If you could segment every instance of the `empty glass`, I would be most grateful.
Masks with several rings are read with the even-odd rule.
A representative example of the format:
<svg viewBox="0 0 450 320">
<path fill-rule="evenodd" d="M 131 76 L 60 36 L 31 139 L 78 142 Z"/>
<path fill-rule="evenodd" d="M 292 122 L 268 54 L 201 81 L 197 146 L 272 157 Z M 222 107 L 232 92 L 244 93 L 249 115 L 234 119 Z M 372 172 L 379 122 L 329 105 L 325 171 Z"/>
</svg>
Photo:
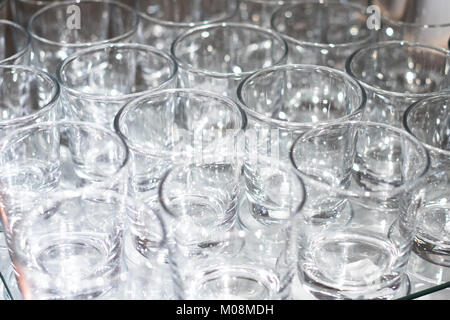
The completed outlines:
<svg viewBox="0 0 450 320">
<path fill-rule="evenodd" d="M 128 103 L 120 110 L 115 119 L 115 130 L 123 137 L 131 151 L 129 178 L 129 192 L 143 198 L 145 202 L 157 201 L 157 187 L 163 175 L 174 163 L 207 163 L 209 159 L 228 161 L 237 156 L 236 141 L 241 137 L 246 126 L 246 117 L 240 108 L 231 100 L 209 92 L 189 89 L 168 89 L 143 96 Z"/>
<path fill-rule="evenodd" d="M 58 71 L 58 79 L 62 88 L 62 104 L 66 117 L 71 119 L 98 123 L 112 128 L 115 115 L 124 104 L 137 97 L 158 90 L 175 87 L 177 67 L 175 62 L 169 54 L 149 46 L 137 44 L 107 44 L 79 51 L 65 59 Z"/>
<path fill-rule="evenodd" d="M 397 41 L 389 41 L 375 44 L 358 50 L 347 60 L 346 71 L 360 82 L 367 94 L 367 107 L 365 113 L 365 119 L 376 122 L 386 123 L 398 127 L 402 127 L 402 117 L 407 108 L 413 103 L 442 91 L 450 91 L 450 51 L 420 44 Z"/>
<path fill-rule="evenodd" d="M 159 189 L 159 200 L 164 210 L 168 227 L 169 241 L 174 242 L 177 247 L 187 255 L 195 255 L 204 248 L 212 245 L 211 239 L 217 233 L 230 230 L 234 224 L 238 205 L 239 181 L 241 166 L 238 161 L 222 162 L 207 162 L 203 164 L 195 164 L 176 166 L 169 170 L 162 180 Z"/>
<path fill-rule="evenodd" d="M 55 190 L 66 189 L 72 189 L 87 185 L 96 185 L 122 191 L 125 181 L 126 166 L 128 161 L 128 151 L 127 147 L 121 138 L 113 132 L 94 124 L 78 122 L 66 122 L 43 122 L 20 128 L 7 134 L 0 142 L 0 187 L 9 191 L 15 198 L 22 198 L 21 194 L 26 190 L 41 193 L 45 195 Z"/>
<path fill-rule="evenodd" d="M 133 210 L 133 202 L 125 199 L 123 195 L 111 191 L 89 188 L 59 191 L 45 195 L 24 193 L 20 201 L 12 201 L 2 192 L 2 219 L 7 235 L 8 244 L 18 284 L 24 299 L 83 299 L 102 298 L 105 294 L 117 289 L 120 272 L 120 260 L 123 217 L 128 210 Z"/>
<path fill-rule="evenodd" d="M 275 161 L 289 162 L 289 154 L 292 143 L 300 134 L 317 126 L 333 122 L 348 120 L 357 120 L 361 118 L 365 102 L 365 96 L 364 91 L 357 82 L 343 72 L 325 67 L 309 65 L 287 65 L 264 69 L 250 76 L 239 85 L 238 98 L 241 105 L 248 117 L 248 128 L 246 134 L 245 148 L 246 158 L 244 168 L 244 173 L 247 196 L 251 204 L 251 212 L 257 220 L 265 220 L 269 223 L 272 216 L 274 218 L 281 213 L 270 203 L 280 201 L 275 198 L 280 196 L 278 187 L 273 187 L 280 183 L 277 172 L 287 171 L 278 169 Z"/>
<path fill-rule="evenodd" d="M 136 0 L 136 6 L 140 15 L 139 38 L 139 42 L 151 45 L 159 49 L 169 50 L 171 44 L 180 33 L 194 27 L 211 23 L 227 21 L 233 17 L 238 9 L 238 5 L 236 0 L 168 0 Z"/>
<path fill-rule="evenodd" d="M 268 254 L 267 240 L 263 233 L 246 231 L 241 230 L 212 234 L 211 243 L 199 249 L 197 255 L 186 256 L 185 252 L 176 247 L 171 246 L 171 260 L 176 293 L 179 299 L 218 300 L 264 300 L 285 299 L 289 298 L 290 286 L 293 276 L 295 258 L 292 254 L 290 236 L 292 232 L 284 231 L 284 251 L 288 253 L 288 260 L 284 260 L 277 263 L 277 258 Z"/>
<path fill-rule="evenodd" d="M 450 168 L 450 94 L 444 94 L 422 100 L 412 105 L 406 112 L 404 118 L 404 128 L 424 143 L 430 154 L 432 168 L 427 181 L 424 201 L 418 213 L 418 227 L 414 250 L 419 256 L 433 263 L 448 267 L 450 266 Z"/>
<path fill-rule="evenodd" d="M 59 107 L 60 88 L 57 82 L 53 77 L 46 73 L 37 69 L 25 66 L 13 65 L 0 65 L 0 133 L 2 136 L 14 129 L 35 123 L 55 120 L 56 114 Z"/>
<path fill-rule="evenodd" d="M 415 218 L 423 197 L 422 185 L 429 168 L 429 157 L 426 149 L 419 141 L 404 131 L 387 125 L 368 122 L 349 121 L 323 126 L 307 132 L 298 138 L 292 148 L 291 157 L 293 163 L 305 183 L 307 194 L 306 202 L 301 212 L 294 217 L 297 228 L 298 274 L 305 288 L 319 299 L 391 299 L 408 293 L 408 283 L 406 268 L 415 235 Z"/>
<path fill-rule="evenodd" d="M 26 65 L 29 63 L 30 53 L 30 37 L 25 29 L 19 25 L 10 21 L 6 20 L 0 20 L 0 64 L 19 64 Z"/>
<path fill-rule="evenodd" d="M 356 50 L 370 43 L 375 41 L 375 32 L 367 28 L 367 19 L 366 8 L 355 4 L 343 3 L 336 1 L 327 1 L 325 2 L 305 2 L 281 7 L 272 15 L 271 24 L 272 28 L 282 34 L 288 43 L 289 47 L 288 63 L 295 63 L 323 65 L 344 70 L 346 59 Z"/>
<path fill-rule="evenodd" d="M 287 55 L 287 44 L 279 35 L 271 30 L 248 24 L 230 23 L 222 23 L 203 26 L 191 29 L 180 35 L 172 44 L 171 51 L 179 66 L 179 86 L 187 88 L 203 88 L 232 98 L 236 97 L 236 91 L 239 81 L 262 68 L 284 63 Z"/>
<path fill-rule="evenodd" d="M 34 14 L 29 21 L 28 30 L 31 36 L 33 51 L 33 63 L 37 65 L 51 73 L 55 73 L 60 63 L 71 54 L 78 50 L 100 44 L 119 42 L 133 42 L 137 30 L 139 19 L 134 9 L 119 2 L 107 0 L 85 0 L 81 1 L 71 1 L 59 2 L 46 6 Z M 79 11 L 75 7 L 79 7 Z"/>
<path fill-rule="evenodd" d="M 378 6 L 382 15 L 382 28 L 380 31 L 380 38 L 385 40 L 390 39 L 404 40 L 414 42 L 418 42 L 435 46 L 447 49 L 449 48 L 450 32 L 450 3 L 446 0 L 425 1 L 417 0 L 373 0 L 373 4 Z"/>
</svg>

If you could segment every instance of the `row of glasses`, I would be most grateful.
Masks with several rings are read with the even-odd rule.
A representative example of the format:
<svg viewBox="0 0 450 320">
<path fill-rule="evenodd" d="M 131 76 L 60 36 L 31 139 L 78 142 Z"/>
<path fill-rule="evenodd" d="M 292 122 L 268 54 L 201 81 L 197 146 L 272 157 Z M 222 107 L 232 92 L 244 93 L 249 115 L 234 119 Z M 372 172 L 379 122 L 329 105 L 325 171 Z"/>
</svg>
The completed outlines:
<svg viewBox="0 0 450 320">
<path fill-rule="evenodd" d="M 94 0 L 75 2 L 65 1 L 45 7 L 46 1 L 38 2 L 18 0 L 14 2 L 17 7 L 23 5 L 28 8 L 15 9 L 28 15 L 36 10 L 27 6 L 36 6 L 41 9 L 29 19 L 29 31 L 32 36 L 35 60 L 37 65 L 53 73 L 60 62 L 74 51 L 97 44 L 135 41 L 169 51 L 172 42 L 181 34 L 192 28 L 200 28 L 206 24 L 237 22 L 257 24 L 261 14 L 252 12 L 256 10 L 253 6 L 271 7 L 268 22 L 263 25 L 283 34 L 290 47 L 289 62 L 318 64 L 343 69 L 345 58 L 355 50 L 376 40 L 404 40 L 414 42 L 418 41 L 444 48 L 449 48 L 440 41 L 427 41 L 428 36 L 414 37 L 408 35 L 430 32 L 436 33 L 442 29 L 441 33 L 445 34 L 448 17 L 438 14 L 437 25 L 431 25 L 427 22 L 396 22 L 400 27 L 394 27 L 389 14 L 397 16 L 395 18 L 412 16 L 420 21 L 421 5 L 405 6 L 405 0 L 398 0 L 393 4 L 378 0 L 375 5 L 383 12 L 382 31 L 367 27 L 367 21 L 372 17 L 367 9 L 368 1 L 269 1 L 255 0 L 241 1 L 239 11 L 237 1 L 200 0 L 196 1 L 156 1 L 141 0 L 122 3 Z M 81 12 L 79 25 L 71 25 L 72 21 L 67 14 L 67 9 L 76 5 Z M 411 25 L 413 30 L 421 30 L 412 32 L 397 31 Z M 412 7 L 415 14 L 404 13 L 406 7 Z M 240 17 L 245 12 L 254 18 L 247 19 Z M 401 13 L 392 13 L 392 7 Z M 23 19 L 15 18 L 19 23 Z M 50 25 L 44 22 L 53 21 Z"/>
</svg>

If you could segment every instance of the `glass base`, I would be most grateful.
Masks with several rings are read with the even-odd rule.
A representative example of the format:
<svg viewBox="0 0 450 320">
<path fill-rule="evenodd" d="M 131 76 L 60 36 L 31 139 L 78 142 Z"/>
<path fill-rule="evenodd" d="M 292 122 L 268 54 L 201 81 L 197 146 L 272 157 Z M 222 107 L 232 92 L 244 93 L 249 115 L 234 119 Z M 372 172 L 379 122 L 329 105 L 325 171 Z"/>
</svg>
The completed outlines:
<svg viewBox="0 0 450 320">
<path fill-rule="evenodd" d="M 424 282 L 437 285 L 448 282 L 450 281 L 450 267 L 443 266 L 430 262 L 429 259 L 424 259 L 422 255 L 419 255 L 415 253 L 412 253 L 408 265 L 408 272 L 414 277 Z"/>
<path fill-rule="evenodd" d="M 397 281 L 389 283 L 388 285 L 374 289 L 368 288 L 359 288 L 354 290 L 340 291 L 334 288 L 328 287 L 316 282 L 310 278 L 304 278 L 303 283 L 304 289 L 310 293 L 315 298 L 321 300 L 392 300 L 404 297 L 410 293 L 411 289 L 411 284 L 408 276 L 405 276 Z"/>
<path fill-rule="evenodd" d="M 429 242 L 424 241 L 421 239 L 417 238 L 413 246 L 413 252 L 419 256 L 423 259 L 428 261 L 434 264 L 446 267 L 450 267 L 450 247 L 437 245 Z"/>
</svg>

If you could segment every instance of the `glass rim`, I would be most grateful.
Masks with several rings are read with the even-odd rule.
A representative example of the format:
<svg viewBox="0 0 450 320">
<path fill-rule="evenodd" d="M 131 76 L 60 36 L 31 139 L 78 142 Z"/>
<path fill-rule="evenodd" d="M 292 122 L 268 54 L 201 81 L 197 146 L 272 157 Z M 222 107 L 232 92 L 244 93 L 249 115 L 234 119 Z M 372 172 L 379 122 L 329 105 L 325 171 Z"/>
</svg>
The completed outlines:
<svg viewBox="0 0 450 320">
<path fill-rule="evenodd" d="M 347 58 L 345 65 L 345 72 L 355 79 L 365 88 L 372 91 L 386 95 L 397 97 L 421 98 L 425 98 L 436 95 L 439 91 L 435 91 L 426 93 L 413 93 L 393 91 L 386 90 L 370 84 L 356 76 L 352 70 L 352 65 L 358 55 L 364 54 L 371 50 L 376 50 L 386 48 L 393 46 L 398 47 L 403 47 L 424 49 L 428 49 L 440 53 L 444 55 L 450 59 L 450 51 L 445 49 L 421 43 L 417 42 L 411 42 L 400 40 L 393 40 L 389 41 L 384 41 L 378 42 L 374 44 L 366 46 L 357 50 Z"/>
<path fill-rule="evenodd" d="M 147 204 L 137 198 L 123 193 L 116 190 L 101 188 L 90 185 L 79 187 L 72 189 L 66 189 L 53 191 L 45 194 L 44 205 L 46 201 L 53 202 L 62 202 L 75 199 L 88 200 L 92 198 L 96 199 L 100 196 L 109 199 L 114 199 L 114 201 L 123 205 L 125 209 L 134 208 L 138 211 L 138 209 L 145 209 L 146 213 L 151 212 L 159 223 L 159 227 L 161 231 L 161 240 L 156 243 L 159 248 L 164 248 L 167 242 L 167 232 L 164 220 L 159 212 L 153 209 Z M 31 202 L 36 201 L 36 197 L 42 194 L 36 191 L 23 191 L 24 197 L 26 199 L 31 199 Z M 116 214 L 116 219 L 120 220 L 121 216 Z M 28 202 L 25 199 L 25 204 Z M 6 189 L 5 192 L 9 192 Z"/>
<path fill-rule="evenodd" d="M 415 138 L 419 141 L 428 149 L 439 154 L 444 154 L 442 155 L 450 156 L 450 150 L 446 150 L 438 147 L 433 146 L 425 142 L 420 139 L 412 132 L 411 127 L 408 122 L 409 116 L 415 109 L 423 105 L 428 105 L 427 109 L 431 108 L 435 108 L 437 106 L 433 105 L 429 106 L 428 103 L 436 100 L 447 99 L 450 101 L 450 92 L 446 93 L 443 93 L 420 100 L 410 105 L 405 112 L 403 116 L 403 126 L 406 131 Z"/>
<path fill-rule="evenodd" d="M 128 112 L 138 109 L 142 103 L 159 96 L 163 96 L 167 94 L 171 95 L 179 93 L 185 94 L 189 96 L 199 96 L 220 101 L 225 104 L 232 110 L 236 111 L 240 115 L 241 123 L 240 127 L 234 129 L 234 134 L 236 137 L 239 133 L 244 132 L 247 126 L 247 118 L 245 113 L 239 105 L 229 98 L 209 91 L 195 89 L 179 88 L 172 89 L 167 89 L 150 93 L 151 94 L 144 95 L 128 102 L 119 110 L 114 119 L 114 130 L 125 142 L 130 149 L 144 154 L 159 157 L 171 157 L 174 153 L 170 151 L 160 150 L 149 150 L 140 144 L 133 141 L 135 139 L 129 139 L 124 133 L 122 129 L 122 123 Z"/>
<path fill-rule="evenodd" d="M 299 130 L 309 130 L 318 126 L 330 124 L 341 121 L 350 120 L 362 113 L 365 107 L 367 99 L 365 90 L 363 88 L 356 80 L 344 72 L 339 70 L 324 66 L 301 64 L 288 64 L 261 69 L 241 81 L 237 89 L 238 102 L 243 110 L 244 110 L 249 117 L 278 127 Z M 274 119 L 257 112 L 248 106 L 243 97 L 243 92 L 247 84 L 251 81 L 258 78 L 259 76 L 268 72 L 287 71 L 290 70 L 298 70 L 296 71 L 310 70 L 314 71 L 319 70 L 325 71 L 330 74 L 338 75 L 342 79 L 353 84 L 357 88 L 359 88 L 361 95 L 361 101 L 359 106 L 349 114 L 339 118 L 320 122 L 315 124 L 308 124 L 308 122 L 293 122 Z"/>
<path fill-rule="evenodd" d="M 107 101 L 128 100 L 159 90 L 164 89 L 176 76 L 178 71 L 178 67 L 173 57 L 164 51 L 158 49 L 147 45 L 136 43 L 109 43 L 106 44 L 95 46 L 85 49 L 76 51 L 76 52 L 69 56 L 61 63 L 60 63 L 56 73 L 57 78 L 64 92 L 70 93 L 72 96 L 76 96 L 85 99 L 98 101 L 97 100 Z M 91 54 L 107 48 L 123 48 L 127 49 L 145 51 L 149 54 L 156 56 L 162 57 L 172 64 L 170 76 L 156 87 L 142 91 L 112 96 L 110 95 L 97 95 L 93 93 L 89 93 L 76 89 L 74 89 L 68 86 L 62 75 L 65 67 L 82 56 Z"/>
<path fill-rule="evenodd" d="M 12 0 L 15 1 L 25 3 L 36 5 L 43 5 L 48 4 L 54 1 L 52 0 Z"/>
<path fill-rule="evenodd" d="M 445 28 L 450 27 L 450 22 L 434 24 L 411 22 L 397 21 L 387 16 L 382 14 L 381 16 L 381 20 L 393 26 L 398 27 L 407 27 L 411 28 L 428 29 Z M 390 27 L 389 25 L 386 27 Z"/>
<path fill-rule="evenodd" d="M 5 120 L 0 120 L 0 128 L 6 128 L 12 126 L 21 125 L 38 118 L 42 115 L 57 107 L 57 103 L 60 97 L 60 86 L 57 80 L 53 76 L 46 72 L 40 69 L 31 66 L 15 65 L 0 65 L 0 70 L 8 69 L 13 70 L 17 69 L 23 72 L 31 73 L 35 75 L 41 77 L 48 83 L 52 85 L 51 95 L 49 101 L 37 111 L 27 115 L 11 119 Z"/>
<path fill-rule="evenodd" d="M 114 131 L 107 128 L 101 125 L 95 123 L 89 122 L 76 121 L 68 120 L 59 120 L 57 121 L 49 121 L 36 123 L 18 128 L 8 133 L 0 138 L 0 153 L 17 142 L 16 140 L 18 135 L 23 134 L 31 130 L 44 128 L 61 128 L 59 127 L 68 128 L 74 127 L 83 128 L 88 128 L 89 130 L 93 130 L 102 132 L 108 135 L 112 138 L 116 140 L 116 143 L 121 145 L 124 151 L 124 156 L 118 168 L 112 176 L 115 176 L 126 170 L 128 165 L 129 157 L 129 149 L 126 143 L 123 138 Z"/>
<path fill-rule="evenodd" d="M 363 39 L 358 40 L 353 42 L 335 43 L 327 43 L 315 42 L 304 40 L 299 40 L 293 37 L 283 33 L 278 30 L 277 26 L 275 26 L 275 20 L 278 16 L 280 14 L 287 10 L 291 9 L 295 7 L 301 7 L 307 5 L 314 5 L 318 6 L 335 5 L 341 6 L 347 8 L 352 8 L 359 11 L 365 15 L 367 15 L 363 7 L 357 4 L 353 3 L 341 2 L 335 1 L 317 2 L 313 2 L 310 1 L 306 2 L 295 2 L 286 6 L 282 6 L 272 13 L 270 23 L 271 28 L 283 36 L 287 41 L 296 45 L 303 45 L 320 48 L 326 48 L 330 49 L 337 48 L 337 49 L 363 45 L 367 43 L 375 38 L 375 34 L 373 32 L 369 32 L 368 36 Z"/>
<path fill-rule="evenodd" d="M 429 153 L 424 145 L 415 137 L 402 129 L 381 123 L 365 121 L 346 121 L 344 122 L 336 123 L 329 125 L 319 127 L 302 134 L 295 140 L 290 149 L 289 155 L 290 161 L 294 168 L 297 174 L 299 174 L 306 184 L 310 184 L 314 186 L 328 191 L 339 196 L 354 198 L 358 197 L 359 198 L 370 200 L 396 196 L 397 195 L 408 191 L 421 184 L 427 176 L 430 166 L 430 158 Z M 347 127 L 349 126 L 353 126 L 361 128 L 368 127 L 376 128 L 377 127 L 385 131 L 389 131 L 407 139 L 416 146 L 416 149 L 421 150 L 424 157 L 425 164 L 416 178 L 390 190 L 370 191 L 356 191 L 346 190 L 339 187 L 332 186 L 315 178 L 299 169 L 297 165 L 294 156 L 295 151 L 300 141 L 306 137 L 320 131 L 327 130 L 338 127 Z"/>
<path fill-rule="evenodd" d="M 14 54 L 1 60 L 0 59 L 0 64 L 7 64 L 25 55 L 30 48 L 31 44 L 31 37 L 30 35 L 25 28 L 18 24 L 12 21 L 4 19 L 0 19 L 0 25 L 8 25 L 8 26 L 16 29 L 23 33 L 26 39 L 26 43 L 24 47 Z"/>
<path fill-rule="evenodd" d="M 171 175 L 178 170 L 185 170 L 191 167 L 196 167 L 200 165 L 193 163 L 183 164 L 176 165 L 167 170 L 163 176 L 158 187 L 158 195 L 159 201 L 165 212 L 173 218 L 177 218 L 180 216 L 174 214 L 172 210 L 168 206 L 163 193 L 163 189 L 165 184 Z M 291 210 L 295 217 L 303 208 L 307 198 L 307 194 L 304 182 L 301 176 L 297 175 L 292 165 L 286 163 L 278 160 L 276 165 L 280 165 L 289 170 L 296 179 L 300 186 L 302 193 L 302 197 L 297 206 Z M 279 225 L 272 225 L 272 227 L 279 227 L 284 225 L 292 219 L 292 215 L 289 219 L 285 219 L 285 221 Z M 267 226 L 261 225 L 261 229 L 267 228 Z M 265 158 L 265 161 L 270 160 L 271 162 L 270 158 Z M 242 201 L 238 199 L 238 203 Z M 216 163 L 222 163 L 221 161 Z M 211 163 L 206 163 L 207 165 Z"/>
<path fill-rule="evenodd" d="M 217 23 L 204 25 L 187 30 L 177 36 L 171 45 L 170 51 L 180 69 L 186 70 L 187 72 L 211 77 L 218 78 L 228 78 L 241 79 L 246 76 L 250 75 L 259 70 L 246 71 L 239 73 L 229 73 L 213 71 L 203 68 L 192 67 L 190 64 L 179 59 L 176 54 L 176 47 L 186 38 L 194 34 L 205 30 L 221 28 L 244 29 L 249 29 L 255 32 L 263 33 L 272 37 L 280 42 L 283 52 L 280 58 L 271 66 L 280 65 L 287 56 L 288 54 L 288 45 L 286 41 L 279 33 L 267 28 L 259 27 L 259 26 L 247 23 L 233 22 L 227 22 L 225 23 Z"/>
<path fill-rule="evenodd" d="M 143 19 L 148 20 L 156 24 L 168 27 L 172 27 L 189 28 L 215 23 L 222 22 L 232 18 L 234 16 L 235 16 L 239 9 L 239 4 L 238 0 L 231 0 L 234 4 L 234 8 L 231 13 L 229 13 L 217 18 L 195 22 L 177 22 L 166 20 L 159 19 L 151 16 L 145 13 L 139 12 L 139 14 Z M 230 3 L 230 0 L 225 1 Z"/>
<path fill-rule="evenodd" d="M 64 1 L 54 2 L 43 7 L 33 14 L 29 20 L 27 27 L 27 30 L 31 38 L 48 45 L 71 48 L 89 48 L 95 45 L 117 42 L 126 38 L 137 32 L 139 21 L 139 16 L 135 10 L 131 7 L 115 0 L 68 0 Z M 91 42 L 71 43 L 67 43 L 50 40 L 42 36 L 37 35 L 33 30 L 33 25 L 36 19 L 43 13 L 58 7 L 65 7 L 69 5 L 81 5 L 85 3 L 111 4 L 120 7 L 124 10 L 128 10 L 135 19 L 134 24 L 131 29 L 124 33 L 115 37 L 98 41 Z"/>
</svg>

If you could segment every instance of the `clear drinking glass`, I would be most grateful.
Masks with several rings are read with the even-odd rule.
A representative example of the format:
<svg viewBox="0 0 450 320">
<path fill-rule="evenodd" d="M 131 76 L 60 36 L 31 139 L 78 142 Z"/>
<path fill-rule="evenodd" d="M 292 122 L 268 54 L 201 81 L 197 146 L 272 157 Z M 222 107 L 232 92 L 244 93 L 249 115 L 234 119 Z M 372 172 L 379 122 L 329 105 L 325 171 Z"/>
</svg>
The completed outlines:
<svg viewBox="0 0 450 320">
<path fill-rule="evenodd" d="M 346 61 L 346 72 L 357 79 L 367 92 L 367 105 L 365 113 L 365 119 L 371 121 L 385 123 L 398 127 L 402 127 L 402 117 L 407 108 L 413 103 L 442 91 L 450 91 L 450 51 L 421 44 L 398 41 L 387 41 L 365 47 L 357 51 Z"/>
<path fill-rule="evenodd" d="M 170 89 L 149 94 L 129 102 L 120 110 L 115 119 L 115 130 L 124 138 L 131 152 L 129 179 L 129 192 L 138 197 L 142 197 L 145 202 L 153 202 L 158 203 L 157 190 L 159 182 L 167 170 L 175 163 L 202 163 L 211 158 L 215 161 L 232 159 L 237 156 L 237 140 L 241 137 L 246 126 L 246 117 L 240 108 L 231 100 L 209 92 L 189 89 Z"/>
<path fill-rule="evenodd" d="M 139 17 L 134 9 L 117 1 L 107 0 L 83 0 L 81 1 L 67 1 L 54 3 L 43 8 L 34 14 L 29 21 L 28 28 L 31 38 L 33 53 L 33 63 L 51 73 L 55 74 L 58 66 L 64 59 L 78 50 L 100 44 L 120 42 L 134 42 L 139 21 Z"/>
<path fill-rule="evenodd" d="M 241 163 L 235 159 L 235 161 L 221 162 L 207 162 L 200 164 L 192 164 L 176 166 L 169 170 L 163 178 L 159 187 L 159 200 L 164 210 L 168 228 L 169 241 L 174 242 L 177 247 L 188 255 L 195 255 L 204 248 L 214 244 L 210 240 L 217 233 L 230 230 L 234 225 L 238 205 L 239 185 L 239 179 L 241 171 Z"/>
<path fill-rule="evenodd" d="M 19 25 L 10 21 L 6 20 L 0 20 L 0 64 L 9 64 L 7 65 L 20 64 L 25 65 L 29 64 L 30 54 L 30 37 L 25 29 Z"/>
<path fill-rule="evenodd" d="M 238 0 L 168 0 L 136 0 L 136 6 L 140 16 L 140 24 L 138 34 L 140 43 L 144 43 L 155 47 L 159 49 L 169 50 L 171 44 L 179 34 L 191 28 L 211 23 L 222 22 L 230 20 L 235 14 L 238 8 Z"/>
<path fill-rule="evenodd" d="M 0 142 L 0 186 L 5 189 L 16 198 L 21 198 L 22 191 L 26 190 L 45 194 L 63 189 L 72 189 L 88 185 L 95 185 L 123 191 L 123 186 L 126 181 L 126 167 L 128 160 L 128 149 L 123 140 L 113 132 L 95 124 L 63 121 L 61 122 L 43 122 L 20 128 L 7 134 Z"/>
<path fill-rule="evenodd" d="M 248 127 L 246 131 L 245 150 L 246 156 L 244 168 L 244 174 L 247 196 L 250 203 L 250 209 L 255 219 L 270 222 L 270 218 L 275 218 L 281 213 L 271 202 L 277 202 L 275 197 L 279 196 L 279 189 L 275 187 L 280 181 L 277 173 L 280 169 L 274 170 L 277 161 L 289 163 L 289 154 L 292 143 L 300 134 L 317 126 L 333 122 L 360 119 L 365 105 L 365 96 L 364 91 L 356 81 L 344 73 L 330 68 L 310 65 L 287 65 L 264 69 L 250 76 L 239 85 L 238 94 L 238 99 L 248 118 Z"/>
<path fill-rule="evenodd" d="M 247 197 L 242 197 L 244 198 L 239 211 L 238 225 L 241 229 L 248 230 L 265 230 L 269 234 L 278 232 L 279 227 L 289 222 L 295 214 L 297 214 L 305 201 L 305 192 L 303 183 L 296 173 L 289 162 L 284 161 L 274 158 L 266 158 L 260 157 L 258 165 L 259 170 L 257 175 L 253 176 L 254 180 L 244 179 L 244 183 L 247 191 Z M 246 165 L 251 165 L 248 161 Z M 243 172 L 248 173 L 248 169 Z"/>
<path fill-rule="evenodd" d="M 298 256 L 298 274 L 305 288 L 318 299 L 390 299 L 405 295 L 408 291 L 407 265 L 415 235 L 415 218 L 423 197 L 422 187 L 429 168 L 429 158 L 426 148 L 414 137 L 402 130 L 388 125 L 369 122 L 350 121 L 323 126 L 307 132 L 298 138 L 292 147 L 291 160 L 305 183 L 307 194 L 305 206 L 296 217 Z"/>
<path fill-rule="evenodd" d="M 414 42 L 418 42 L 447 49 L 449 48 L 450 32 L 450 3 L 446 0 L 423 1 L 421 0 L 373 0 L 373 4 L 379 7 L 382 17 L 382 23 L 380 33 L 380 38 L 386 40 L 404 40 Z"/>
<path fill-rule="evenodd" d="M 295 260 L 290 239 L 291 231 L 284 232 L 284 250 L 287 254 L 288 260 L 278 258 L 267 254 L 269 248 L 266 244 L 267 240 L 263 233 L 246 231 L 241 230 L 212 234 L 211 244 L 200 249 L 196 255 L 188 255 L 178 247 L 169 245 L 171 252 L 171 261 L 176 294 L 179 299 L 214 300 L 263 300 L 288 299 L 290 294 L 290 286 L 295 270 Z"/>
<path fill-rule="evenodd" d="M 47 5 L 56 2 L 53 0 L 12 0 L 10 2 L 13 20 L 26 28 L 30 19 L 33 14 Z"/>
<path fill-rule="evenodd" d="M 283 35 L 289 46 L 288 63 L 296 63 L 322 65 L 344 70 L 346 59 L 356 50 L 376 40 L 376 33 L 367 27 L 368 14 L 365 7 L 349 3 L 342 3 L 337 1 L 313 2 L 304 2 L 282 7 L 273 13 L 271 20 L 271 28 Z"/>
<path fill-rule="evenodd" d="M 57 73 L 62 90 L 62 103 L 65 114 L 69 119 L 99 123 L 107 127 L 112 127 L 114 117 L 122 106 L 133 99 L 146 94 L 159 90 L 176 87 L 176 77 L 177 67 L 175 62 L 169 54 L 149 46 L 137 44 L 121 44 L 107 44 L 79 51 L 65 59 Z"/>
<path fill-rule="evenodd" d="M 271 30 L 248 24 L 232 23 L 223 23 L 203 26 L 191 29 L 180 35 L 172 44 L 171 51 L 179 66 L 179 86 L 187 88 L 203 88 L 232 98 L 236 97 L 236 91 L 239 81 L 262 68 L 280 64 L 286 61 L 287 51 L 287 44 L 279 35 Z"/>
<path fill-rule="evenodd" d="M 425 199 L 418 213 L 417 222 L 418 226 L 415 244 L 413 249 L 416 254 L 426 260 L 439 265 L 450 267 L 450 156 L 450 94 L 444 94 L 422 100 L 409 107 L 404 116 L 404 128 L 420 140 L 429 151 L 431 159 L 431 170 L 426 185 Z"/>
<path fill-rule="evenodd" d="M 56 114 L 59 107 L 60 88 L 56 80 L 48 74 L 40 70 L 31 67 L 16 65 L 0 65 L 0 134 L 3 136 L 7 133 L 15 129 L 35 123 L 55 120 Z"/>
<path fill-rule="evenodd" d="M 8 245 L 13 263 L 17 281 L 24 299 L 89 299 L 105 297 L 105 294 L 110 294 L 118 288 L 120 271 L 120 258 L 122 247 L 123 216 L 130 210 L 134 210 L 134 203 L 120 194 L 105 189 L 88 188 L 84 189 L 65 190 L 44 194 L 22 193 L 23 197 L 18 201 L 2 201 L 2 220 L 7 234 Z M 2 193 L 3 200 L 6 196 Z"/>
</svg>

